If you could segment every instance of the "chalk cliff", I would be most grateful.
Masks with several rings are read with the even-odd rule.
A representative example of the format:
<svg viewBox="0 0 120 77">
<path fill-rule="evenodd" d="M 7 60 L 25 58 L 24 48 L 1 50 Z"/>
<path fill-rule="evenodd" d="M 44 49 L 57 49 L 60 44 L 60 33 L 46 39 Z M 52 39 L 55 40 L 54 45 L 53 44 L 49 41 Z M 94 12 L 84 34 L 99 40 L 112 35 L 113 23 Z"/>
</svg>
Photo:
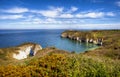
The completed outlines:
<svg viewBox="0 0 120 77">
<path fill-rule="evenodd" d="M 0 48 L 0 59 L 5 59 L 6 60 L 11 59 L 15 59 L 19 60 L 27 58 L 28 56 L 32 56 L 36 55 L 37 52 L 43 48 L 38 44 L 34 43 L 25 43 L 23 44 L 22 44 L 18 46 L 7 48 Z"/>
<path fill-rule="evenodd" d="M 34 56 L 37 52 L 37 51 L 42 49 L 42 48 L 39 44 L 31 43 L 25 43 L 17 47 L 18 48 L 20 49 L 15 52 L 19 52 L 17 54 L 15 53 L 13 54 L 13 58 L 20 60 L 23 59 L 27 58 L 28 55 Z"/>
<path fill-rule="evenodd" d="M 69 31 L 64 31 L 61 35 L 62 38 L 68 38 L 72 40 L 76 40 L 80 42 L 93 43 L 98 45 L 102 45 L 103 43 L 103 38 L 104 37 L 100 36 L 100 33 L 96 31 L 90 31 L 92 32 L 88 31 L 90 32 L 79 31 L 67 30 Z"/>
</svg>

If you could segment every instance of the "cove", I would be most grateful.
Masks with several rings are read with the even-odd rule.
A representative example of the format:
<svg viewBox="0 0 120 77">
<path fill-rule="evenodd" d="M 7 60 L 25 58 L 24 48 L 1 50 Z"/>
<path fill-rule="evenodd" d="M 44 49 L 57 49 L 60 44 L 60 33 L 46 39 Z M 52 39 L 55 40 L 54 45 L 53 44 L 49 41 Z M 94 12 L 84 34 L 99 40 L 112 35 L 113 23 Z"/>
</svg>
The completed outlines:
<svg viewBox="0 0 120 77">
<path fill-rule="evenodd" d="M 47 47 L 56 47 L 56 48 L 72 52 L 73 51 L 77 52 L 78 53 L 83 52 L 97 47 L 99 46 L 89 43 L 81 43 L 77 41 L 71 40 L 66 38 L 62 38 L 60 37 L 61 33 L 65 30 L 58 29 L 50 30 L 46 30 L 43 29 L 39 30 L 0 30 L 0 48 L 12 47 L 13 46 L 19 45 L 26 42 L 31 42 L 39 44 L 44 48 Z"/>
</svg>

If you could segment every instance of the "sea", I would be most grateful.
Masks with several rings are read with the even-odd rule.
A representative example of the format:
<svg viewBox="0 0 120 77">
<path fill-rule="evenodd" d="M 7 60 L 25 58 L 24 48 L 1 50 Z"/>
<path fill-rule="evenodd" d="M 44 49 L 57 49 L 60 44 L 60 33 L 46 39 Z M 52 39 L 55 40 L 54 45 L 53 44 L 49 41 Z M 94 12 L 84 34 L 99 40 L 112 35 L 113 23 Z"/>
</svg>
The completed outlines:
<svg viewBox="0 0 120 77">
<path fill-rule="evenodd" d="M 66 38 L 62 38 L 60 37 L 61 33 L 65 31 L 64 29 L 46 29 L 28 30 L 22 29 L 24 30 L 0 30 L 0 48 L 4 48 L 11 47 L 19 45 L 23 43 L 30 42 L 40 44 L 43 48 L 50 47 L 55 47 L 59 49 L 68 51 L 69 52 L 74 52 L 78 53 L 85 52 L 85 51 L 93 49 L 97 47 L 96 45 L 89 43 L 81 43 L 77 41 L 71 40 Z"/>
</svg>

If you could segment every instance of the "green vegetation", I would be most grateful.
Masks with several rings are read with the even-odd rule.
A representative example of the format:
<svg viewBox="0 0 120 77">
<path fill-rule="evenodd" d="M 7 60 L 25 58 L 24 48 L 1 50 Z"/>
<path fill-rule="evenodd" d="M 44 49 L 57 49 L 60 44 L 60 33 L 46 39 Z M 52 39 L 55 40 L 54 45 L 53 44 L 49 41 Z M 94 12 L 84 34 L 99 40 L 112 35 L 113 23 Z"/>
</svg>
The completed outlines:
<svg viewBox="0 0 120 77">
<path fill-rule="evenodd" d="M 112 59 L 120 59 L 120 30 L 113 30 L 109 31 L 110 30 L 106 31 L 97 31 L 100 33 L 98 34 L 102 34 L 100 35 L 104 37 L 103 42 L 103 46 L 102 46 L 99 48 L 95 50 L 91 51 L 90 51 L 86 54 L 90 55 L 94 55 L 104 57 L 108 57 Z"/>
<path fill-rule="evenodd" d="M 79 31 L 71 30 L 69 31 L 70 30 L 64 31 L 62 34 L 70 36 L 68 35 L 72 35 L 74 37 L 89 38 L 95 38 L 93 39 L 101 37 L 102 39 L 104 37 L 101 32 L 104 32 L 102 31 L 96 31 L 98 30 L 94 31 Z"/>
<path fill-rule="evenodd" d="M 43 76 L 48 77 L 62 77 L 60 76 L 69 77 L 119 77 L 120 75 L 120 62 L 118 61 L 114 61 L 110 59 L 105 58 L 103 59 L 99 59 L 84 55 L 74 54 L 69 55 L 57 53 L 52 53 L 52 54 L 44 56 L 44 57 L 37 58 L 33 58 L 27 62 L 23 65 L 12 65 L 0 66 L 0 77 L 6 76 L 13 77 L 19 76 L 23 77 L 39 77 Z"/>
<path fill-rule="evenodd" d="M 12 59 L 12 56 L 13 52 L 17 54 L 19 52 L 15 52 L 20 49 L 16 47 L 12 47 L 10 48 L 4 48 L 0 49 L 0 60 L 3 60 L 1 59 L 5 60 Z"/>
<path fill-rule="evenodd" d="M 54 47 L 46 48 L 43 49 L 38 52 L 37 53 L 36 55 L 32 57 L 28 57 L 27 59 L 21 60 L 7 60 L 3 63 L 0 63 L 0 77 L 39 77 L 120 77 L 120 30 L 113 30 L 109 31 L 90 31 L 89 33 L 85 32 L 87 34 L 92 34 L 86 37 L 92 37 L 93 33 L 95 36 L 93 37 L 103 37 L 103 46 L 101 46 L 97 49 L 89 51 L 87 51 L 84 53 L 77 54 L 73 52 L 71 53 L 67 52 L 63 50 L 60 50 Z M 0 50 L 0 56 L 1 60 L 4 60 L 2 55 L 5 55 L 5 53 L 8 53 L 9 49 L 5 48 Z M 82 33 L 83 32 L 75 31 L 76 32 L 75 35 L 78 36 L 80 32 L 81 33 L 80 36 Z M 73 35 L 74 31 L 73 31 L 69 34 Z M 14 50 L 14 48 L 10 48 L 10 50 Z M 69 33 L 69 31 L 65 31 L 67 32 Z"/>
</svg>

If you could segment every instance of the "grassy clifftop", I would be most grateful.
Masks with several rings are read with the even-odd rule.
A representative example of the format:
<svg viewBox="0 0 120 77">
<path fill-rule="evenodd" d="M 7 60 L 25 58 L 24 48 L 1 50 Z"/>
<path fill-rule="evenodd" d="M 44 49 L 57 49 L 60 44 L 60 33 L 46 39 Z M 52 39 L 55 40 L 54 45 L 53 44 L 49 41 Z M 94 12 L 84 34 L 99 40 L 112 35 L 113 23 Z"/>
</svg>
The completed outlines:
<svg viewBox="0 0 120 77">
<path fill-rule="evenodd" d="M 23 43 L 24 44 L 18 45 L 19 46 L 9 47 L 9 48 L 0 48 L 0 61 L 1 63 L 0 64 L 2 64 L 5 63 L 6 64 L 5 62 L 14 61 L 16 59 L 14 58 L 14 54 L 18 55 L 20 52 L 24 52 L 24 53 L 29 56 L 30 52 L 28 52 L 32 50 L 32 51 L 36 51 L 37 52 L 37 50 L 42 49 L 42 47 L 39 44 L 36 44 L 36 43 Z M 25 54 L 22 54 L 21 56 Z M 30 50 L 30 49 L 32 49 Z M 31 47 L 31 48 L 30 48 Z M 29 48 L 29 49 L 28 48 Z"/>
<path fill-rule="evenodd" d="M 38 52 L 37 52 L 36 56 L 30 57 L 29 57 L 26 59 L 18 61 L 12 61 L 7 64 L 3 66 L 2 64 L 0 67 L 0 77 L 7 77 L 5 76 L 14 77 L 18 77 L 16 76 L 25 77 L 120 77 L 120 30 L 112 30 L 108 31 L 97 31 L 85 32 L 85 34 L 91 33 L 90 34 L 95 32 L 96 33 L 96 37 L 98 38 L 97 36 L 105 38 L 103 40 L 103 45 L 98 48 L 98 49 L 90 51 L 86 51 L 85 53 L 80 54 L 70 53 L 63 50 L 60 50 L 54 47 L 46 48 L 43 49 Z M 82 32 L 76 31 L 75 31 L 70 31 L 70 35 L 74 35 L 74 32 L 77 34 L 75 35 L 80 35 L 81 37 Z M 64 33 L 68 32 L 69 34 L 69 31 L 66 31 L 62 33 Z M 83 36 L 85 36 L 84 34 Z"/>
<path fill-rule="evenodd" d="M 101 38 L 102 38 L 102 42 L 101 40 L 102 44 L 102 46 L 97 49 L 93 51 L 86 52 L 85 54 L 92 55 L 94 55 L 99 56 L 97 55 L 102 56 L 104 56 L 116 59 L 120 59 L 120 30 L 104 30 L 96 31 L 98 30 L 92 31 L 85 31 L 87 32 L 81 31 L 76 31 L 72 30 L 74 31 L 70 30 L 72 31 L 67 30 L 69 31 L 65 31 L 60 35 L 63 37 L 69 38 L 74 40 L 75 38 L 76 41 L 80 41 L 76 39 L 78 38 L 76 37 L 78 37 L 85 40 L 86 42 L 86 39 L 91 39 L 95 40 Z"/>
<path fill-rule="evenodd" d="M 98 38 L 103 38 L 104 37 L 102 33 L 100 33 L 104 31 L 96 31 L 98 30 L 90 31 L 83 31 L 71 30 L 67 30 L 63 32 L 62 35 L 69 35 L 67 36 L 72 35 L 74 37 L 88 38 L 95 38 L 93 39 Z"/>
<path fill-rule="evenodd" d="M 89 55 L 103 56 L 104 56 L 114 59 L 120 59 L 120 30 L 112 30 L 108 31 L 103 31 L 99 32 L 103 35 L 101 36 L 104 36 L 103 42 L 103 46 L 102 46 L 99 48 L 93 51 L 86 53 Z"/>
</svg>

